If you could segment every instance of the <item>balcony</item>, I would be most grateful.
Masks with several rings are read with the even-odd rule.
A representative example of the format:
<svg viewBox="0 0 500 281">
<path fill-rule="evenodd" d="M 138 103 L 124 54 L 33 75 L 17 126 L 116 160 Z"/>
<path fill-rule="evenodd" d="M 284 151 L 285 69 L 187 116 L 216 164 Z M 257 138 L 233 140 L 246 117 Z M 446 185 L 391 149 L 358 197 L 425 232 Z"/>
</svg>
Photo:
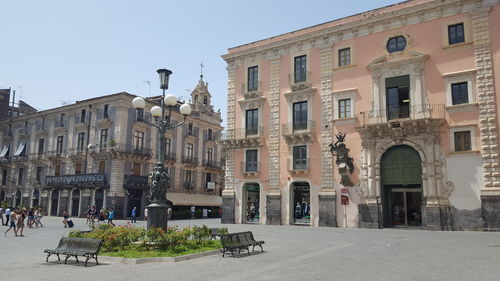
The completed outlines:
<svg viewBox="0 0 500 281">
<path fill-rule="evenodd" d="M 142 147 L 138 147 L 133 145 L 121 144 L 116 144 L 111 145 L 107 144 L 90 148 L 89 153 L 96 159 L 108 159 L 116 157 L 132 157 L 138 160 L 146 160 L 152 158 L 152 153 L 151 149 Z"/>
<path fill-rule="evenodd" d="M 212 135 L 205 134 L 205 136 L 204 141 L 207 142 L 215 142 L 220 140 L 221 138 L 221 133 L 219 132 L 213 132 Z"/>
<path fill-rule="evenodd" d="M 221 168 L 221 164 L 218 162 L 217 162 L 210 160 L 203 160 L 202 165 L 208 170 L 215 170 L 213 171 L 220 170 Z"/>
<path fill-rule="evenodd" d="M 176 153 L 171 152 L 167 152 L 165 155 L 165 161 L 168 162 L 173 163 L 177 161 L 177 157 Z"/>
<path fill-rule="evenodd" d="M 308 71 L 303 75 L 299 75 L 298 72 L 296 76 L 295 73 L 293 73 L 289 74 L 289 83 L 291 91 L 299 91 L 311 88 L 312 84 L 311 83 L 311 73 L 312 72 Z"/>
<path fill-rule="evenodd" d="M 263 145 L 263 128 L 259 126 L 260 127 L 246 128 L 242 128 L 227 130 L 226 133 L 222 135 L 222 144 L 229 148 L 238 148 L 255 147 Z"/>
<path fill-rule="evenodd" d="M 260 163 L 259 161 L 248 161 L 246 162 L 241 162 L 241 168 L 242 174 L 247 175 L 256 175 L 259 173 Z"/>
<path fill-rule="evenodd" d="M 55 150 L 53 151 L 49 151 L 47 154 L 49 160 L 56 160 L 61 158 L 67 156 L 67 154 L 66 150 Z"/>
<path fill-rule="evenodd" d="M 29 158 L 28 155 L 18 155 L 16 156 L 17 155 L 11 157 L 11 159 L 12 162 L 24 162 L 28 161 Z"/>
<path fill-rule="evenodd" d="M 23 128 L 22 128 L 18 130 L 18 133 L 19 137 L 28 137 L 30 134 L 28 130 L 29 129 Z"/>
<path fill-rule="evenodd" d="M 315 122 L 311 120 L 306 121 L 289 123 L 285 124 L 282 124 L 282 135 L 285 139 L 286 143 L 290 145 L 300 143 L 312 142 L 314 131 L 315 126 Z"/>
<path fill-rule="evenodd" d="M 241 92 L 245 100 L 246 99 L 250 99 L 260 97 L 262 96 L 262 82 L 260 81 L 258 81 L 257 86 L 257 88 L 249 88 L 247 83 L 242 83 L 242 88 Z"/>
<path fill-rule="evenodd" d="M 446 120 L 445 104 L 424 104 L 422 105 L 408 105 L 364 112 L 361 113 L 360 120 L 361 126 L 357 129 L 363 134 L 371 134 L 380 137 L 389 136 L 398 139 L 410 134 L 416 134 L 424 133 L 437 128 Z"/>
<path fill-rule="evenodd" d="M 292 173 L 308 173 L 309 171 L 309 167 L 310 159 L 308 158 L 303 158 L 301 159 L 288 159 L 287 168 L 288 166 L 288 171 Z"/>
<path fill-rule="evenodd" d="M 53 188 L 59 188 L 88 187 L 93 188 L 104 187 L 108 187 L 108 185 L 105 173 L 92 173 L 88 174 L 80 174 L 57 176 L 47 176 L 45 182 L 46 187 Z"/>
<path fill-rule="evenodd" d="M 149 187 L 148 181 L 148 177 L 146 176 L 126 175 L 124 177 L 124 188 L 129 189 L 136 189 L 147 190 Z"/>
<path fill-rule="evenodd" d="M 198 166 L 198 159 L 199 158 L 185 155 L 183 155 L 182 159 L 182 163 L 189 167 L 193 167 Z"/>
<path fill-rule="evenodd" d="M 187 190 L 193 190 L 195 186 L 196 185 L 192 182 L 184 182 L 183 184 L 183 188 Z"/>
<path fill-rule="evenodd" d="M 40 160 L 44 160 L 48 158 L 48 153 L 40 152 L 42 153 L 32 153 L 29 155 L 29 159 L 33 161 Z"/>
</svg>

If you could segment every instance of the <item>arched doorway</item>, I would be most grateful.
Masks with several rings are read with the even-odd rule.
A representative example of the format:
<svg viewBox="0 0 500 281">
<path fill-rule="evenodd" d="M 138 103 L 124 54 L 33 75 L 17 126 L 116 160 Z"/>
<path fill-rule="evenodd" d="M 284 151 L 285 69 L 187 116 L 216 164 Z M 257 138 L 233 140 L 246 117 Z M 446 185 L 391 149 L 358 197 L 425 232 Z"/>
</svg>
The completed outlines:
<svg viewBox="0 0 500 281">
<path fill-rule="evenodd" d="M 142 211 L 142 203 L 141 205 L 142 199 L 143 191 L 138 189 L 128 189 L 127 204 L 127 212 L 124 217 L 130 217 L 132 212 L 133 208 L 136 207 L 136 215 L 137 217 L 141 217 Z"/>
<path fill-rule="evenodd" d="M 97 210 L 99 211 L 103 209 L 104 197 L 104 190 L 101 188 L 95 190 L 95 205 Z"/>
<path fill-rule="evenodd" d="M 5 191 L 3 190 L 1 191 L 0 192 L 0 202 L 6 201 L 5 200 Z"/>
<path fill-rule="evenodd" d="M 381 174 L 383 210 L 383 223 L 384 227 L 418 227 L 422 225 L 422 172 L 421 159 L 419 153 L 411 147 L 406 145 L 400 145 L 389 148 L 384 154 L 381 159 Z"/>
<path fill-rule="evenodd" d="M 22 194 L 20 190 L 17 190 L 15 194 L 15 206 L 16 208 L 20 206 L 21 204 Z"/>
<path fill-rule="evenodd" d="M 290 199 L 291 223 L 298 225 L 310 225 L 310 186 L 308 182 L 293 182 L 290 187 Z"/>
<path fill-rule="evenodd" d="M 51 194 L 51 204 L 50 215 L 55 216 L 59 215 L 58 214 L 59 193 L 59 191 L 57 190 L 53 190 Z"/>
<path fill-rule="evenodd" d="M 243 219 L 242 217 L 244 223 L 259 223 L 260 217 L 260 185 L 257 183 L 245 183 L 243 187 L 243 196 L 244 200 L 243 209 Z"/>
<path fill-rule="evenodd" d="M 73 190 L 71 197 L 72 202 L 71 203 L 71 215 L 77 217 L 79 216 L 80 196 L 80 191 L 78 190 Z"/>
<path fill-rule="evenodd" d="M 30 205 L 34 208 L 39 207 L 39 202 L 40 194 L 38 189 L 35 189 L 32 194 L 32 205 Z"/>
</svg>

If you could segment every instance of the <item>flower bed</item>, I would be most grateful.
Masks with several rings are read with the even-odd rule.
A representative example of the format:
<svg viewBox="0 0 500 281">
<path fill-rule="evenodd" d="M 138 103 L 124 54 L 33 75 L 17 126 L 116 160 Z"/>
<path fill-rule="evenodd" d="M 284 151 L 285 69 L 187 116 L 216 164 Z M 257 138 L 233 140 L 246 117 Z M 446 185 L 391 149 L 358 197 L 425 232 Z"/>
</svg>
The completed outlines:
<svg viewBox="0 0 500 281">
<path fill-rule="evenodd" d="M 69 237 L 92 238 L 103 240 L 102 255 L 106 255 L 118 257 L 136 258 L 149 257 L 172 257 L 218 249 L 221 247 L 220 242 L 216 240 L 211 240 L 210 230 L 206 226 L 198 227 L 197 226 L 180 229 L 176 226 L 170 227 L 165 230 L 158 228 L 146 229 L 137 227 L 101 225 L 93 231 L 87 232 L 76 231 L 71 231 Z M 223 228 L 218 230 L 221 233 L 227 233 L 227 229 Z"/>
</svg>

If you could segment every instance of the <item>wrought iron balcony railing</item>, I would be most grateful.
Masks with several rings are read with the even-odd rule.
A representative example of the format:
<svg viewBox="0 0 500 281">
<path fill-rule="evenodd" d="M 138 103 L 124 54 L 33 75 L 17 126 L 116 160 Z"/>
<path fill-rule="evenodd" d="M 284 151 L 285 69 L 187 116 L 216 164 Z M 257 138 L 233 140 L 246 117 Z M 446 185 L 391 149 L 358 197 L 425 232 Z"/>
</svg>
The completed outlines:
<svg viewBox="0 0 500 281">
<path fill-rule="evenodd" d="M 361 113 L 361 119 L 362 125 L 377 124 L 390 122 L 392 120 L 408 119 L 409 120 L 436 119 L 445 119 L 445 104 L 423 104 L 421 105 L 409 105 L 393 106 Z"/>
<path fill-rule="evenodd" d="M 288 159 L 288 170 L 294 172 L 302 172 L 309 171 L 309 167 L 310 159 L 308 158 L 301 158 L 299 159 Z"/>
<path fill-rule="evenodd" d="M 248 161 L 244 162 L 241 162 L 241 169 L 242 173 L 258 173 L 259 171 L 260 162 L 258 161 Z"/>
</svg>

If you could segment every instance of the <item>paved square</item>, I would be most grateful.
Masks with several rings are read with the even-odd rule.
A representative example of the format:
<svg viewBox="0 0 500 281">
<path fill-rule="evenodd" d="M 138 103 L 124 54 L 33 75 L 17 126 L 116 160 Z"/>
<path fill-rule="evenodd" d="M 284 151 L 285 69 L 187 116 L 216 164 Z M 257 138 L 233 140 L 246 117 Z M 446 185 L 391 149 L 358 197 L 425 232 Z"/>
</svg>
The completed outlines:
<svg viewBox="0 0 500 281">
<path fill-rule="evenodd" d="M 500 234 L 479 232 L 431 232 L 418 230 L 390 229 L 379 230 L 305 227 L 296 226 L 224 225 L 232 232 L 250 230 L 254 232 L 256 239 L 266 241 L 264 253 L 235 258 L 216 255 L 175 263 L 166 263 L 133 265 L 104 263 L 103 265 L 85 267 L 81 264 L 45 263 L 44 249 L 56 247 L 60 238 L 69 231 L 62 226 L 62 218 L 44 217 L 45 228 L 37 229 L 25 229 L 26 238 L 14 237 L 12 233 L 0 237 L 0 247 L 2 280 L 196 280 L 383 280 L 500 280 Z M 197 224 L 217 227 L 221 226 L 219 220 L 176 221 L 170 223 L 182 226 Z M 77 229 L 86 229 L 85 219 L 74 219 Z M 138 226 L 144 226 L 145 222 L 139 222 Z M 120 225 L 126 221 L 117 221 Z M 0 227 L 4 232 L 7 227 Z"/>
</svg>

